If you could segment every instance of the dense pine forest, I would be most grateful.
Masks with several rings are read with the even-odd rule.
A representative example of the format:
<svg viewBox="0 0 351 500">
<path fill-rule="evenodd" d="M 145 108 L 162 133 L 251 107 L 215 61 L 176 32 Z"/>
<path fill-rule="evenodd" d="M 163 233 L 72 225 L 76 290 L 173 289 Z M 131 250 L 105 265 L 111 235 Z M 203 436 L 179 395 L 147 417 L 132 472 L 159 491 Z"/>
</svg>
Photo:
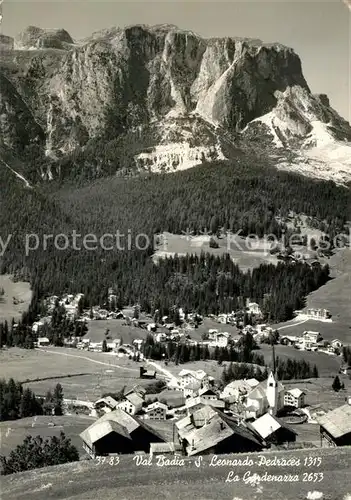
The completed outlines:
<svg viewBox="0 0 351 500">
<path fill-rule="evenodd" d="M 282 321 L 291 317 L 292 310 L 303 306 L 305 296 L 326 282 L 329 269 L 311 268 L 305 264 L 271 266 L 263 265 L 252 272 L 244 273 L 226 256 L 214 258 L 208 255 L 180 258 L 176 257 L 154 264 L 150 258 L 154 250 L 152 244 L 145 250 L 136 250 L 134 243 L 136 234 L 145 233 L 153 243 L 153 235 L 162 231 L 180 233 L 189 229 L 197 233 L 207 228 L 214 233 L 220 229 L 241 230 L 241 235 L 273 233 L 279 236 L 285 228 L 278 218 L 286 216 L 290 210 L 308 215 L 320 229 L 327 231 L 332 236 L 343 229 L 348 214 L 349 190 L 329 182 L 316 181 L 273 169 L 261 158 L 239 157 L 237 161 L 209 164 L 183 172 L 164 175 L 148 175 L 131 178 L 102 178 L 86 184 L 55 181 L 25 188 L 22 182 L 4 168 L 0 167 L 0 227 L 3 240 L 11 233 L 12 238 L 1 260 L 1 273 L 12 273 L 21 279 L 30 280 L 37 301 L 45 295 L 81 292 L 86 295 L 86 305 L 105 304 L 108 287 L 115 287 L 119 307 L 139 302 L 144 310 L 150 312 L 158 308 L 167 313 L 175 304 L 206 314 L 235 309 L 241 297 L 250 297 L 260 302 L 270 319 Z M 94 234 L 97 238 L 107 233 L 131 233 L 131 246 L 123 250 L 74 250 L 71 245 L 73 231 L 81 235 Z M 55 249 L 51 239 L 44 249 L 43 234 L 62 234 L 69 236 L 69 248 L 64 250 Z M 25 234 L 37 234 L 38 248 L 25 255 Z M 37 243 L 33 236 L 30 244 Z"/>
<path fill-rule="evenodd" d="M 21 383 L 11 378 L 8 381 L 4 379 L 0 379 L 0 421 L 15 420 L 37 415 L 63 415 L 63 392 L 61 384 L 56 385 L 53 392 L 48 391 L 45 398 L 38 398 L 33 391 L 28 388 L 24 389 Z"/>
</svg>

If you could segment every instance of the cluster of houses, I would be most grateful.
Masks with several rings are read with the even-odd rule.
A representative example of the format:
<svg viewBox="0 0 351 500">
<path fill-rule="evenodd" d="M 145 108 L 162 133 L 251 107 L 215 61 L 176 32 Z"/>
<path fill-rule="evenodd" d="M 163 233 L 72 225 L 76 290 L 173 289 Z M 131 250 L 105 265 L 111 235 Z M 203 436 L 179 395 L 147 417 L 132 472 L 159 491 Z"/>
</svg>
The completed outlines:
<svg viewBox="0 0 351 500">
<path fill-rule="evenodd" d="M 304 404 L 303 393 L 297 390 L 285 391 L 283 386 L 277 380 L 275 374 L 271 373 L 268 380 L 260 383 L 254 379 L 239 381 L 230 384 L 220 393 L 215 389 L 212 378 L 201 370 L 196 371 L 182 370 L 176 379 L 178 389 L 188 396 L 185 400 L 185 405 L 171 410 L 165 403 L 158 401 L 147 404 L 145 400 L 145 390 L 138 385 L 124 395 L 121 402 L 109 396 L 100 399 L 94 403 L 94 415 L 101 415 L 99 419 L 91 425 L 81 435 L 85 451 L 92 457 L 100 454 L 142 452 L 156 453 L 161 449 L 165 452 L 174 453 L 176 449 L 180 453 L 190 456 L 207 453 L 225 453 L 259 451 L 272 445 L 296 441 L 297 433 L 276 416 L 278 412 L 286 403 L 298 408 Z M 152 426 L 152 421 L 168 419 L 174 420 L 175 441 L 168 444 Z M 245 411 L 239 411 L 237 404 L 240 400 Z M 168 387 L 175 388 L 172 379 Z"/>
<path fill-rule="evenodd" d="M 171 409 L 164 401 L 148 401 L 145 389 L 139 385 L 128 391 L 118 401 L 111 396 L 102 397 L 89 405 L 89 412 L 98 419 L 80 434 L 84 449 L 90 457 L 113 454 L 141 454 L 159 455 L 176 454 L 188 456 L 196 455 L 261 451 L 272 446 L 287 445 L 296 441 L 297 432 L 278 416 L 283 408 L 302 408 L 305 404 L 305 393 L 298 388 L 286 389 L 272 371 L 267 380 L 259 382 L 255 379 L 234 380 L 220 391 L 215 387 L 213 378 L 201 370 L 181 370 L 178 376 L 168 382 L 168 388 L 181 392 L 186 403 Z M 345 404 L 327 413 L 318 419 L 321 446 L 340 446 L 351 445 L 351 398 L 348 398 Z M 154 421 L 164 421 L 168 419 L 172 420 L 173 428 L 173 441 L 168 441 L 154 426 Z M 155 378 L 155 373 L 141 368 L 140 376 Z"/>
<path fill-rule="evenodd" d="M 282 384 L 277 380 L 275 375 L 271 372 L 267 380 L 260 382 L 253 378 L 251 379 L 235 380 L 231 382 L 220 392 L 214 388 L 214 379 L 201 369 L 196 371 L 184 369 L 177 376 L 168 381 L 167 386 L 169 390 L 177 390 L 182 391 L 186 401 L 186 407 L 189 409 L 195 408 L 206 400 L 215 407 L 233 411 L 237 413 L 240 406 L 241 412 L 246 419 L 254 418 L 255 419 L 263 415 L 265 412 L 270 411 L 275 414 L 285 407 L 301 408 L 305 405 L 304 392 L 297 388 L 286 390 Z"/>
<path fill-rule="evenodd" d="M 316 331 L 304 331 L 301 336 L 295 336 L 285 335 L 280 338 L 280 342 L 285 345 L 289 345 L 293 346 L 298 349 L 302 350 L 311 351 L 319 351 L 326 352 L 331 354 L 335 354 L 339 353 L 343 346 L 343 343 L 339 339 L 335 339 L 331 341 L 324 341 L 320 333 Z"/>
<path fill-rule="evenodd" d="M 79 308 L 79 304 L 81 300 L 84 296 L 84 294 L 80 293 L 75 295 L 71 294 L 64 294 L 61 298 L 55 295 L 51 296 L 45 300 L 45 304 L 47 308 L 48 315 L 52 314 L 57 304 L 58 305 L 64 308 L 67 316 L 70 319 L 74 319 L 78 314 Z"/>
<path fill-rule="evenodd" d="M 245 313 L 252 317 L 256 320 L 260 320 L 263 316 L 262 311 L 258 303 L 251 300 L 247 298 L 245 307 L 242 309 L 237 311 L 233 311 L 229 313 L 221 313 L 216 316 L 212 315 L 211 317 L 221 324 L 240 324 L 243 314 Z"/>
<path fill-rule="evenodd" d="M 280 417 L 282 409 L 295 411 L 305 406 L 305 392 L 297 388 L 286 389 L 272 370 L 267 380 L 260 382 L 255 379 L 234 380 L 220 390 L 216 387 L 214 379 L 203 370 L 193 370 L 183 369 L 167 381 L 167 391 L 179 391 L 182 402 L 172 408 L 167 403 L 167 397 L 152 402 L 147 396 L 144 388 L 138 385 L 123 395 L 122 399 L 117 400 L 110 396 L 101 398 L 93 404 L 92 414 L 99 418 L 80 435 L 86 452 L 91 456 L 126 453 L 150 453 L 150 456 L 161 454 L 177 454 L 192 456 L 210 453 L 214 454 L 259 451 L 274 446 L 285 445 L 296 441 L 297 433 Z M 351 397 L 347 403 L 320 418 L 319 425 L 322 446 L 338 446 L 351 444 Z M 172 420 L 173 429 L 173 441 L 169 441 L 155 428 L 154 421 Z M 140 378 L 156 378 L 156 372 L 140 368 Z"/>
</svg>

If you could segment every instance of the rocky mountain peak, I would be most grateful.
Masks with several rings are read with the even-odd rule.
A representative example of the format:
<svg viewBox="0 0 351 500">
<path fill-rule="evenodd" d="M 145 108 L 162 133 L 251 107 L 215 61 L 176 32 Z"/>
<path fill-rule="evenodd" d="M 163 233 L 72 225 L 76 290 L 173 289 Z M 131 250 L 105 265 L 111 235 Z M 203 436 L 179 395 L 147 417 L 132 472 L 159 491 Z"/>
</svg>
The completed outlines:
<svg viewBox="0 0 351 500">
<path fill-rule="evenodd" d="M 75 43 L 67 31 L 63 29 L 44 29 L 34 26 L 28 26 L 25 30 L 15 37 L 15 47 L 17 50 L 40 49 L 47 49 L 51 48 L 58 49 L 69 49 L 71 44 Z"/>
</svg>

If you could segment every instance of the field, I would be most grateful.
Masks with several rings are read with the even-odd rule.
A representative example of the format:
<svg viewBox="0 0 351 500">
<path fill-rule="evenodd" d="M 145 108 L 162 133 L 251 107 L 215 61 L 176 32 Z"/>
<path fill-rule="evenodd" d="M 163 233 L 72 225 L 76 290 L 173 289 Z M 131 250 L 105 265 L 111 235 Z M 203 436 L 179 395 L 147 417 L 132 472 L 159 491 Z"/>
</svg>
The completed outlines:
<svg viewBox="0 0 351 500">
<path fill-rule="evenodd" d="M 97 419 L 87 415 L 78 414 L 80 415 L 72 414 L 73 415 L 55 416 L 38 416 L 25 418 L 13 421 L 8 421 L 0 422 L 1 454 L 7 456 L 17 445 L 22 444 L 25 437 L 29 435 L 35 437 L 40 435 L 43 439 L 54 436 L 59 436 L 61 431 L 65 433 L 66 437 L 69 437 L 78 450 L 81 457 L 88 458 L 82 447 L 82 443 L 79 434 Z M 168 420 L 164 421 L 147 421 L 147 424 L 163 435 L 165 439 L 172 441 L 174 423 Z"/>
<path fill-rule="evenodd" d="M 179 235 L 168 233 L 163 233 L 160 237 L 160 243 L 157 247 L 156 251 L 154 255 L 154 261 L 156 262 L 160 259 L 168 256 L 192 254 L 200 255 L 203 252 L 215 255 L 222 255 L 228 253 L 236 264 L 244 271 L 258 267 L 264 263 L 271 263 L 275 264 L 278 262 L 276 257 L 271 255 L 262 247 L 255 249 L 246 244 L 246 239 L 236 236 L 232 236 L 220 238 L 214 238 L 219 246 L 219 248 L 210 248 L 209 244 L 210 236 L 205 236 Z M 261 241 L 260 245 L 264 244 Z"/>
<path fill-rule="evenodd" d="M 13 282 L 10 275 L 0 275 L 0 289 L 4 289 L 4 295 L 0 297 L 0 323 L 6 320 L 10 323 L 13 317 L 16 320 L 20 319 L 23 312 L 27 310 L 30 303 L 32 294 L 29 283 L 25 282 Z M 15 298 L 18 303 L 14 304 L 13 298 Z"/>
<path fill-rule="evenodd" d="M 321 377 L 332 377 L 338 374 L 342 359 L 336 356 L 318 352 L 300 351 L 291 346 L 277 345 L 275 347 L 275 355 L 283 360 L 289 358 L 297 360 L 305 360 L 313 365 L 316 364 Z M 224 363 L 220 366 L 216 361 L 211 360 L 199 361 L 176 365 L 170 361 L 166 367 L 163 362 L 158 362 L 159 365 L 165 368 L 173 375 L 177 375 L 182 369 L 197 370 L 203 370 L 210 375 L 216 378 L 220 378 L 226 363 Z M 260 344 L 260 349 L 255 351 L 256 353 L 264 356 L 266 363 L 271 367 L 273 363 L 272 348 L 267 344 Z"/>
<path fill-rule="evenodd" d="M 325 340 L 339 339 L 346 344 L 351 344 L 351 307 L 350 303 L 351 291 L 351 253 L 350 249 L 346 249 L 335 254 L 329 259 L 325 261 L 330 267 L 330 272 L 332 279 L 326 284 L 310 294 L 307 298 L 307 307 L 320 308 L 326 308 L 331 312 L 333 322 L 329 323 L 312 320 L 302 322 L 297 320 L 277 325 L 281 334 L 292 335 L 299 335 L 305 330 L 312 330 L 319 331 Z"/>
<path fill-rule="evenodd" d="M 8 455 L 17 445 L 22 444 L 25 437 L 29 435 L 35 437 L 40 435 L 43 439 L 54 436 L 58 436 L 62 430 L 71 440 L 73 445 L 75 445 L 82 457 L 86 455 L 82 447 L 82 443 L 79 434 L 87 427 L 96 420 L 92 417 L 81 415 L 66 415 L 64 416 L 40 416 L 30 417 L 13 421 L 0 422 L 1 450 L 1 455 Z"/>
<path fill-rule="evenodd" d="M 47 390 L 51 389 L 59 382 L 63 388 L 65 397 L 92 400 L 99 398 L 104 392 L 121 390 L 125 385 L 128 389 L 137 384 L 147 385 L 151 381 L 139 379 L 139 371 L 140 363 L 136 363 L 125 358 L 118 358 L 109 354 L 85 352 L 73 349 L 52 347 L 45 350 L 23 350 L 16 348 L 0 351 L 0 361 L 2 369 L 1 376 L 5 378 L 12 377 L 23 382 L 39 395 L 45 395 Z"/>
<path fill-rule="evenodd" d="M 334 339 L 338 339 L 345 344 L 351 344 L 351 328 L 346 324 L 345 320 L 343 321 L 334 320 L 330 323 L 313 320 L 298 321 L 298 319 L 291 321 L 274 325 L 273 327 L 278 329 L 280 333 L 280 336 L 288 335 L 295 336 L 301 336 L 302 333 L 307 330 L 316 331 L 320 332 L 324 340 L 330 341 Z"/>
<path fill-rule="evenodd" d="M 283 386 L 287 389 L 298 388 L 305 392 L 305 401 L 312 419 L 318 420 L 319 416 L 344 404 L 346 396 L 348 395 L 351 388 L 351 381 L 346 377 L 340 376 L 345 385 L 345 390 L 336 393 L 332 388 L 332 378 L 323 378 L 303 380 L 285 381 Z M 315 423 L 302 423 L 304 424 L 291 425 L 298 434 L 297 438 L 297 442 L 311 443 L 319 448 L 320 444 L 319 426 Z"/>
<path fill-rule="evenodd" d="M 284 385 L 286 389 L 298 387 L 306 393 L 305 401 L 308 406 L 311 413 L 326 412 L 336 408 L 344 404 L 346 396 L 348 395 L 351 389 L 351 381 L 346 377 L 339 376 L 345 385 L 345 390 L 337 392 L 331 389 L 333 378 L 323 378 L 303 380 L 285 381 Z"/>
<path fill-rule="evenodd" d="M 348 248 L 337 252 L 329 259 L 324 260 L 330 266 L 330 275 L 334 279 L 308 296 L 308 307 L 319 307 L 329 309 L 333 315 L 333 319 L 343 321 L 351 327 L 351 310 L 350 306 L 351 286 L 351 250 Z"/>
<path fill-rule="evenodd" d="M 336 355 L 326 354 L 321 352 L 303 351 L 296 349 L 292 346 L 276 345 L 275 348 L 275 356 L 283 360 L 289 358 L 297 360 L 304 360 L 312 365 L 316 364 L 319 372 L 319 376 L 324 377 L 331 377 L 338 374 L 342 359 Z M 260 348 L 257 352 L 264 355 L 266 363 L 272 366 L 273 364 L 272 347 L 267 344 L 260 344 Z"/>
<path fill-rule="evenodd" d="M 109 329 L 108 337 L 109 335 L 110 340 L 121 339 L 124 344 L 132 344 L 133 340 L 138 339 L 146 339 L 148 331 L 146 330 L 132 326 L 126 326 L 124 320 L 114 319 L 110 319 L 108 320 L 96 320 L 87 322 L 88 327 L 88 331 L 85 336 L 85 338 L 89 338 L 92 342 L 102 342 L 106 338 L 105 333 Z"/>
<path fill-rule="evenodd" d="M 136 466 L 132 456 L 121 456 L 119 465 L 100 464 L 94 461 L 86 461 L 47 468 L 40 471 L 31 471 L 4 477 L 2 481 L 2 500 L 42 500 L 46 499 L 89 500 L 100 498 L 107 500 L 180 500 L 188 499 L 199 500 L 212 500 L 216 498 L 223 500 L 302 500 L 307 499 L 344 500 L 351 491 L 351 477 L 349 473 L 351 465 L 351 447 L 334 449 L 309 449 L 258 454 L 221 456 L 228 459 L 252 459 L 253 465 L 233 468 L 229 466 L 209 466 L 211 457 L 204 457 L 199 469 L 195 464 L 195 459 L 186 459 L 183 467 L 178 465 L 159 467 L 155 462 L 150 466 Z M 297 465 L 290 467 L 258 465 L 262 459 L 290 459 L 295 458 Z M 266 472 L 271 476 L 279 476 L 285 474 L 295 475 L 296 482 L 265 481 L 262 476 Z M 322 458 L 321 468 L 308 468 L 303 465 L 306 457 Z M 244 480 L 243 476 L 246 472 L 252 478 L 255 473 L 262 477 L 261 482 Z M 320 482 L 308 482 L 308 475 L 312 472 L 323 474 L 315 476 Z M 240 479 L 236 482 L 226 481 L 231 470 Z M 323 492 L 321 496 L 311 492 Z"/>
</svg>

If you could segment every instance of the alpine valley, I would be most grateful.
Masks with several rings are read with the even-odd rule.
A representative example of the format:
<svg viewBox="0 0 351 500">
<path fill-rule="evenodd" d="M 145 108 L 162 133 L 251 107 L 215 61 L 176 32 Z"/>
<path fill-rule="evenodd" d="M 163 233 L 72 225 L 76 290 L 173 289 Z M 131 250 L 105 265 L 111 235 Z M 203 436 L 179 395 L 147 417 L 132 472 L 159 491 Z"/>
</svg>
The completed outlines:
<svg viewBox="0 0 351 500">
<path fill-rule="evenodd" d="M 1 271 L 29 280 L 39 294 L 83 292 L 92 304 L 102 301 L 108 287 L 118 284 L 121 304 L 145 298 L 145 307 L 150 309 L 156 295 L 161 293 L 163 284 L 146 299 L 154 279 L 159 280 L 159 271 L 150 258 L 155 249 L 131 252 L 56 251 L 52 244 L 43 251 L 41 243 L 35 252 L 24 253 L 24 235 L 35 233 L 41 242 L 44 234 L 71 234 L 74 229 L 82 234 L 115 233 L 116 229 L 152 235 L 167 231 L 177 234 L 190 230 L 197 235 L 209 227 L 214 235 L 222 228 L 246 235 L 273 233 L 279 237 L 287 228 L 283 220 L 289 213 L 302 214 L 314 221 L 314 226 L 332 236 L 345 230 L 349 207 L 349 183 L 351 179 L 351 127 L 330 105 L 326 95 L 312 95 L 302 72 L 300 59 L 294 50 L 280 44 L 240 38 L 205 38 L 171 25 L 135 26 L 100 31 L 83 40 L 76 41 L 64 30 L 46 30 L 30 26 L 14 39 L 1 34 L 0 89 L 0 225 L 3 241 L 12 234 L 7 250 L 0 258 Z"/>
</svg>

